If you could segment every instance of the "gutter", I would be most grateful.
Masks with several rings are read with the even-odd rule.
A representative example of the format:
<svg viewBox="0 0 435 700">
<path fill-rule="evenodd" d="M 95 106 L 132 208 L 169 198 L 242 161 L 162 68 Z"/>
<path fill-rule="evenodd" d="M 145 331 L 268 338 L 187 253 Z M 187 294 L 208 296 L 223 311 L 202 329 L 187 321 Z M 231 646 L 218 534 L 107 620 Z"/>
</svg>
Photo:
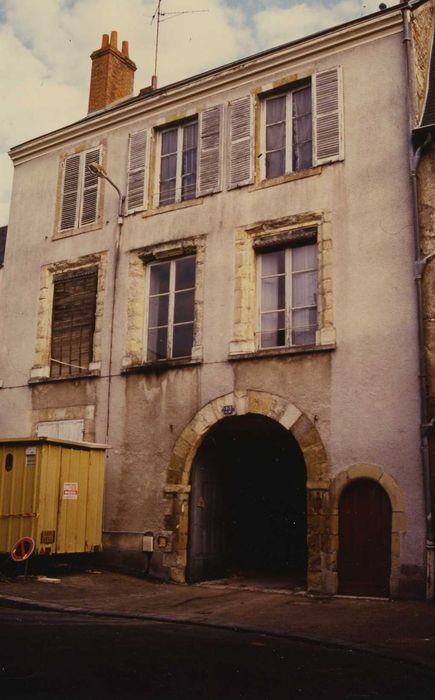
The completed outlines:
<svg viewBox="0 0 435 700">
<path fill-rule="evenodd" d="M 427 600 L 433 600 L 435 595 L 435 550 L 434 531 L 432 515 L 433 508 L 431 486 L 431 467 L 429 450 L 428 433 L 434 426 L 432 420 L 429 424 L 427 407 L 428 387 L 424 341 L 424 327 L 422 285 L 422 275 L 426 264 L 435 257 L 435 253 L 420 259 L 420 228 L 417 174 L 422 155 L 430 148 L 433 140 L 431 132 L 427 132 L 425 139 L 414 151 L 413 144 L 414 121 L 415 78 L 414 61 L 412 39 L 410 31 L 409 14 L 415 7 L 415 3 L 410 2 L 402 9 L 403 25 L 403 41 L 405 48 L 408 78 L 409 153 L 409 175 L 411 184 L 413 217 L 413 234 L 415 265 L 415 282 L 417 313 L 418 356 L 419 370 L 420 416 L 420 445 L 422 460 L 423 482 L 425 506 L 426 538 L 426 596 Z"/>
</svg>

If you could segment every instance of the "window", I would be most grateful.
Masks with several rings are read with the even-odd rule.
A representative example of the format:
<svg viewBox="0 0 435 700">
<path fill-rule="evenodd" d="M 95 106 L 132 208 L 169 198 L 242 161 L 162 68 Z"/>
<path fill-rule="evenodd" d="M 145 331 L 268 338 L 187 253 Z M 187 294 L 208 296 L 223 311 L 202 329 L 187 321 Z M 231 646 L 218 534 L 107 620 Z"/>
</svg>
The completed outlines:
<svg viewBox="0 0 435 700">
<path fill-rule="evenodd" d="M 188 256 L 173 260 L 161 262 L 154 262 L 149 265 L 149 294 L 148 327 L 147 360 L 152 361 L 173 358 L 191 357 L 194 333 L 195 270 L 196 260 L 195 256 Z"/>
<path fill-rule="evenodd" d="M 198 136 L 198 122 L 194 121 L 189 123 L 171 127 L 160 132 L 160 173 L 159 204 L 164 205 L 196 198 Z"/>
<path fill-rule="evenodd" d="M 97 148 L 68 156 L 65 160 L 63 166 L 62 197 L 59 230 L 65 231 L 97 222 L 99 190 L 100 185 L 98 176 L 91 172 L 88 166 L 92 163 L 101 163 L 101 149 Z"/>
<path fill-rule="evenodd" d="M 37 426 L 37 437 L 48 437 L 76 441 L 83 441 L 84 429 L 84 419 L 78 419 L 76 420 L 64 420 L 40 422 Z"/>
<path fill-rule="evenodd" d="M 259 293 L 259 344 L 260 348 L 314 344 L 316 339 L 317 319 L 317 243 L 284 248 L 261 253 L 258 257 Z"/>
<path fill-rule="evenodd" d="M 312 75 L 310 81 L 300 82 L 274 92 L 265 94 L 261 99 L 262 124 L 260 172 L 261 178 L 271 179 L 316 166 L 344 159 L 342 91 L 342 72 L 339 66 Z"/>
<path fill-rule="evenodd" d="M 269 178 L 281 176 L 289 172 L 302 170 L 311 167 L 313 162 L 312 153 L 312 112 L 311 85 L 306 85 L 281 94 L 271 96 L 264 100 L 265 124 L 265 177 Z"/>
<path fill-rule="evenodd" d="M 98 271 L 96 267 L 78 269 L 55 277 L 54 284 L 51 337 L 50 376 L 57 377 L 82 374 L 89 371 L 89 364 L 92 360 L 93 352 L 93 340 L 95 325 L 96 299 Z"/>
</svg>

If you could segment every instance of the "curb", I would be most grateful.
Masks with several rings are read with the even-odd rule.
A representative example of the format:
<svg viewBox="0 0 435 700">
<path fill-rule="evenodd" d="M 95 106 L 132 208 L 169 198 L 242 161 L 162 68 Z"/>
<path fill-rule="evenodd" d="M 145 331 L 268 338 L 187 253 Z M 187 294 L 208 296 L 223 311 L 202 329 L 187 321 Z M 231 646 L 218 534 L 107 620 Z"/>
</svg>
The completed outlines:
<svg viewBox="0 0 435 700">
<path fill-rule="evenodd" d="M 435 675 L 435 663 L 431 664 L 423 659 L 407 654 L 403 654 L 368 644 L 356 642 L 349 642 L 339 639 L 326 639 L 300 633 L 293 633 L 271 628 L 264 628 L 233 623 L 214 622 L 187 617 L 176 617 L 169 615 L 146 613 L 136 613 L 114 610 L 83 608 L 53 603 L 42 603 L 29 599 L 13 596 L 0 595 L 0 607 L 10 607 L 25 610 L 33 610 L 82 615 L 86 616 L 136 620 L 195 626 L 226 630 L 234 632 L 256 634 L 281 638 L 303 643 L 321 646 L 328 648 L 345 650 L 350 653 L 354 652 L 366 654 L 410 665 L 419 667 Z"/>
</svg>

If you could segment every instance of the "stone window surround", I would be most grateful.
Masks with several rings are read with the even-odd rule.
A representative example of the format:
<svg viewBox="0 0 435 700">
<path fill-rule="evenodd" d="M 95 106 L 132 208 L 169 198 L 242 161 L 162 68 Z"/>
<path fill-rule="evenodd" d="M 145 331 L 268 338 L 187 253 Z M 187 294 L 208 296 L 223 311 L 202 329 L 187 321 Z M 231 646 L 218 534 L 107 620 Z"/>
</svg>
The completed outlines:
<svg viewBox="0 0 435 700">
<path fill-rule="evenodd" d="M 103 223 L 105 184 L 104 180 L 100 179 L 97 217 L 96 221 L 86 225 L 63 231 L 59 230 L 61 211 L 63 180 L 63 165 L 67 157 L 100 147 L 101 149 L 101 164 L 105 170 L 107 166 L 107 139 L 102 139 L 97 142 L 93 140 L 88 141 L 77 146 L 61 152 L 59 157 L 54 220 L 53 236 L 53 240 L 62 239 L 71 236 L 96 230 L 102 229 Z"/>
<path fill-rule="evenodd" d="M 233 339 L 230 343 L 229 358 L 245 354 L 261 352 L 256 343 L 257 321 L 257 288 L 255 243 L 260 244 L 263 250 L 267 250 L 267 241 L 272 246 L 278 240 L 291 243 L 292 235 L 303 229 L 317 229 L 318 279 L 318 329 L 316 333 L 316 348 L 324 347 L 329 349 L 335 346 L 336 336 L 333 324 L 332 301 L 332 227 L 329 213 L 309 213 L 304 213 L 256 223 L 251 226 L 238 228 L 235 235 L 235 259 L 234 316 Z M 305 346 L 298 346 L 299 350 L 303 351 Z M 306 351 L 312 350 L 312 346 L 307 346 Z M 294 345 L 287 350 L 295 350 Z"/>
<path fill-rule="evenodd" d="M 51 330 L 54 283 L 54 276 L 60 274 L 81 269 L 87 267 L 98 267 L 98 280 L 95 321 L 95 327 L 93 341 L 93 360 L 89 365 L 89 375 L 98 374 L 101 369 L 102 343 L 101 343 L 107 258 L 107 252 L 103 252 L 85 256 L 72 260 L 62 261 L 46 265 L 41 268 L 38 315 L 37 320 L 37 333 L 35 355 L 35 361 L 30 373 L 30 382 L 39 380 L 54 381 L 60 380 L 50 378 Z M 74 380 L 87 377 L 88 374 L 66 376 L 61 380 Z"/>
<path fill-rule="evenodd" d="M 125 345 L 125 355 L 122 360 L 122 371 L 126 371 L 130 368 L 158 366 L 169 363 L 166 359 L 150 362 L 146 361 L 147 320 L 148 312 L 147 297 L 148 262 L 158 260 L 162 261 L 189 255 L 196 255 L 195 323 L 194 338 L 191 357 L 176 361 L 170 361 L 169 365 L 200 363 L 203 355 L 202 342 L 202 333 L 205 243 L 205 235 L 199 235 L 147 246 L 130 252 L 128 279 L 127 331 Z"/>
</svg>

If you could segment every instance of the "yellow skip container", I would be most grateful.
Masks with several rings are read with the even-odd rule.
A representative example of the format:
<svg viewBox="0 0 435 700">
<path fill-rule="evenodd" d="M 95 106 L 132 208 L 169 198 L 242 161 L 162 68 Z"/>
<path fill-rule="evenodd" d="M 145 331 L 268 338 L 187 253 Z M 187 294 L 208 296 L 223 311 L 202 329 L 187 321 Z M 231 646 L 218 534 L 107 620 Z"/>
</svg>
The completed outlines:
<svg viewBox="0 0 435 700">
<path fill-rule="evenodd" d="M 94 552 L 101 550 L 104 477 L 105 463 L 107 445 L 71 441 L 42 437 L 0 439 L 0 553 L 10 552 L 18 539 L 25 536 L 34 538 L 36 545 L 35 554 L 56 554 Z"/>
</svg>

